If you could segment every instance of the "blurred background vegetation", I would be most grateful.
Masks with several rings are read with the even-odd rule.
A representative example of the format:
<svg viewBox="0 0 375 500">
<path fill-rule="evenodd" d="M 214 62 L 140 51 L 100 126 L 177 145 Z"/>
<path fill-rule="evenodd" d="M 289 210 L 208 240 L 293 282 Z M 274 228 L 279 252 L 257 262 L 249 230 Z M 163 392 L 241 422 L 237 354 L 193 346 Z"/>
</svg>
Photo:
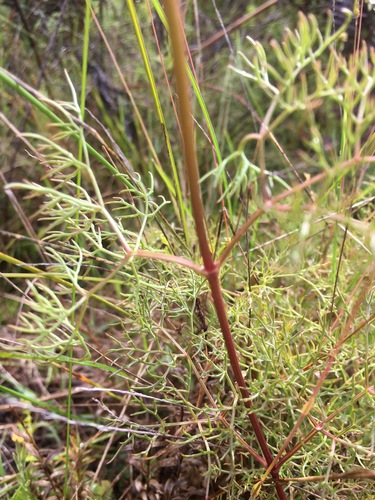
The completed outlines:
<svg viewBox="0 0 375 500">
<path fill-rule="evenodd" d="M 231 153 L 244 135 L 259 130 L 259 118 L 256 111 L 264 97 L 262 91 L 250 90 L 227 66 L 239 63 L 238 52 L 242 50 L 246 53 L 250 48 L 246 35 L 267 44 L 271 39 L 281 40 L 285 27 L 293 30 L 296 24 L 298 10 L 317 15 L 321 26 L 325 26 L 328 8 L 334 9 L 334 28 L 338 29 L 344 20 L 341 7 L 353 10 L 354 2 L 348 0 L 324 1 L 232 1 L 198 2 L 196 11 L 188 2 L 185 6 L 188 40 L 203 95 L 217 134 L 223 158 Z M 85 1 L 81 0 L 2 0 L 1 4 L 1 65 L 36 89 L 56 100 L 68 100 L 70 91 L 64 71 L 68 73 L 78 93 L 81 79 L 83 33 Z M 129 99 L 121 85 L 119 77 L 97 29 L 91 29 L 90 40 L 86 107 L 89 111 L 86 121 L 95 127 L 100 124 L 122 151 L 126 151 L 137 171 L 144 173 L 152 169 L 152 160 Z M 124 1 L 94 0 L 92 4 L 96 9 L 98 18 L 149 131 L 155 148 L 162 161 L 167 161 L 167 153 L 156 115 L 152 110 L 152 98 L 132 24 Z M 21 179 L 38 179 L 43 173 L 34 161 L 23 154 L 23 147 L 8 127 L 1 125 L 2 155 L 0 170 L 3 183 Z M 24 131 L 34 130 L 36 121 L 40 129 L 45 118 L 24 104 L 20 98 L 4 89 L 0 96 L 0 106 L 17 129 Z M 168 53 L 167 37 L 159 17 L 154 14 L 152 27 L 147 4 L 138 1 L 137 10 L 148 48 L 155 45 L 154 28 L 164 55 Z M 1 229 L 18 234 L 20 218 L 3 190 L 0 196 L 1 216 Z M 282 148 L 299 169 L 307 168 L 299 156 L 299 149 L 304 139 L 303 126 L 300 134 L 289 133 L 287 123 Z M 212 152 L 204 132 L 198 130 L 197 137 L 202 175 L 212 169 Z M 372 28 L 375 16 L 365 5 L 361 26 L 361 37 L 371 46 L 375 45 L 375 32 Z M 3 233 L 1 248 L 10 248 L 25 259 L 31 248 L 27 241 L 16 241 Z M 355 44 L 355 28 L 360 21 L 353 17 L 344 48 L 349 55 Z M 151 64 L 156 81 L 162 81 L 162 70 L 158 57 L 153 57 Z M 327 148 L 331 147 L 332 129 L 326 134 Z M 333 124 L 322 115 L 321 127 Z M 199 107 L 195 107 L 197 121 L 201 122 Z M 172 60 L 167 58 L 167 71 L 171 71 Z M 160 98 L 169 100 L 167 93 L 162 93 Z M 226 36 L 223 31 L 223 25 L 229 30 Z M 325 108 L 324 113 L 336 113 Z M 290 131 L 295 127 L 291 122 Z"/>
</svg>

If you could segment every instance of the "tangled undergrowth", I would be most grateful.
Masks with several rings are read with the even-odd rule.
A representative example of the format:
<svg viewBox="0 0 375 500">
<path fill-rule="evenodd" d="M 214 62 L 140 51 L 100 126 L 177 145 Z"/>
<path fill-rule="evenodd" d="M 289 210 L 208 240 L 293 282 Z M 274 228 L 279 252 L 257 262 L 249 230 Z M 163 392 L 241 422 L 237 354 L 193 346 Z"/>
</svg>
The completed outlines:
<svg viewBox="0 0 375 500">
<path fill-rule="evenodd" d="M 103 16 L 104 2 L 80 3 L 82 20 L 69 16 L 72 33 L 82 34 L 80 48 L 69 46 L 66 70 L 57 87 L 42 67 L 34 84 L 14 74 L 14 60 L 3 52 L 0 118 L 4 134 L 4 221 L 0 251 L 2 288 L 1 356 L 1 432 L 0 495 L 5 498 L 193 499 L 198 498 L 373 498 L 374 467 L 374 279 L 375 273 L 374 190 L 374 50 L 364 45 L 348 56 L 346 31 L 352 15 L 344 10 L 342 24 L 334 27 L 329 16 L 323 29 L 314 16 L 299 14 L 296 29 L 284 31 L 282 39 L 261 42 L 252 38 L 237 40 L 240 50 L 214 60 L 206 58 L 199 28 L 210 24 L 197 2 L 183 11 L 189 50 L 188 65 L 178 48 L 183 25 L 166 14 L 158 0 L 138 5 L 129 0 L 124 8 L 112 2 L 113 16 Z M 272 19 L 274 2 L 250 2 L 246 20 Z M 127 50 L 122 53 L 116 45 L 118 33 L 109 27 L 121 14 L 127 17 Z M 61 17 L 56 10 L 29 19 L 35 30 L 57 25 Z M 115 82 L 103 71 L 102 60 L 108 60 L 117 73 Z M 21 34 L 38 47 L 31 30 Z M 177 2 L 165 1 L 166 13 Z M 225 23 L 214 1 L 216 18 Z M 56 57 L 65 62 L 61 45 Z M 189 78 L 192 104 L 184 78 Z"/>
</svg>

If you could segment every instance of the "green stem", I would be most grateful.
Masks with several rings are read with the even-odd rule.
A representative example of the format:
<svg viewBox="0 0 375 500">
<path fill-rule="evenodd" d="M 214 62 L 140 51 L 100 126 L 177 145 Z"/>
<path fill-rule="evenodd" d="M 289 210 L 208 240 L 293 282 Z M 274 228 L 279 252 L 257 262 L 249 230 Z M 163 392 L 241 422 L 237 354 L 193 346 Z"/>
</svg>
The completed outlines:
<svg viewBox="0 0 375 500">
<path fill-rule="evenodd" d="M 84 123 L 85 112 L 87 73 L 91 15 L 90 17 L 91 0 L 87 0 L 86 3 L 85 13 L 84 34 L 82 62 L 81 92 L 80 101 L 80 120 Z M 67 415 L 68 419 L 66 431 L 66 448 L 65 467 L 64 498 L 67 498 L 69 483 L 69 467 L 70 459 L 69 454 L 70 444 L 71 426 L 70 422 L 71 418 L 72 393 L 73 377 L 73 362 L 68 362 L 68 383 L 67 406 Z M 84 147 L 84 130 L 79 131 L 78 144 L 78 161 L 82 162 L 84 148 L 87 153 L 86 144 Z M 77 197 L 82 180 L 82 169 L 77 169 Z M 72 306 L 76 301 L 76 288 L 73 284 L 72 291 Z M 73 346 L 71 342 L 69 349 L 69 358 L 73 359 Z M 75 308 L 72 309 L 71 320 L 72 324 L 75 324 Z M 77 235 L 76 242 L 81 238 Z M 79 217 L 77 213 L 77 222 Z"/>
<path fill-rule="evenodd" d="M 167 126 L 158 93 L 152 69 L 150 63 L 142 33 L 133 0 L 127 0 L 128 7 L 137 39 L 138 45 L 140 49 L 145 69 L 149 83 L 159 121 L 162 128 L 172 170 L 175 190 L 178 202 L 179 215 L 181 223 L 183 227 L 185 237 L 185 241 L 188 241 L 188 229 L 186 221 L 186 211 L 180 186 L 177 168 L 171 144 L 167 130 Z"/>
</svg>

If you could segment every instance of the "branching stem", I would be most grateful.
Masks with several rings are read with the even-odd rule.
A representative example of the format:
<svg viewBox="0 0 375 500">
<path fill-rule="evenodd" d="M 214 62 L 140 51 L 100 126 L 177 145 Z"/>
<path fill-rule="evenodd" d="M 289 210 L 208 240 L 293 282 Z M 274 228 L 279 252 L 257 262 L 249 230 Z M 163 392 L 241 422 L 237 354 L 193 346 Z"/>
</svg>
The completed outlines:
<svg viewBox="0 0 375 500">
<path fill-rule="evenodd" d="M 182 25 L 179 12 L 180 6 L 176 0 L 165 0 L 165 10 L 169 24 L 169 30 L 173 54 L 177 90 L 179 102 L 179 109 L 184 158 L 189 186 L 192 209 L 200 251 L 203 260 L 206 277 L 209 283 L 217 316 L 219 321 L 228 355 L 235 379 L 238 385 L 246 407 L 250 410 L 250 395 L 243 376 L 229 324 L 219 278 L 220 265 L 215 263 L 210 248 L 205 222 L 205 216 L 199 180 L 199 172 L 195 145 L 194 130 L 190 98 L 190 89 L 185 64 L 185 58 L 182 34 Z M 273 462 L 273 458 L 261 428 L 260 422 L 255 414 L 250 411 L 248 416 L 266 461 L 260 465 L 268 466 Z M 276 483 L 276 491 L 279 499 L 286 499 L 282 486 L 278 482 L 278 473 L 276 469 L 270 472 Z"/>
</svg>

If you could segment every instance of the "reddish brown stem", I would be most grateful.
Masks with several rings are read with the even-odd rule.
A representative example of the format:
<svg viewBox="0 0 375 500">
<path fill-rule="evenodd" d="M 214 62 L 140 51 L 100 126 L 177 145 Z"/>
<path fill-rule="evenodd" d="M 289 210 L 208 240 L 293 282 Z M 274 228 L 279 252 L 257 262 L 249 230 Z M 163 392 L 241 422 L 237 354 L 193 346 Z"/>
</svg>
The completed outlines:
<svg viewBox="0 0 375 500">
<path fill-rule="evenodd" d="M 229 324 L 218 274 L 218 268 L 215 268 L 208 278 L 214 305 L 217 317 L 220 325 L 233 374 L 241 392 L 246 408 L 251 411 L 250 395 L 245 379 L 244 379 L 237 354 Z M 261 427 L 258 417 L 249 410 L 248 416 L 255 434 L 264 456 L 267 467 L 272 463 L 273 457 L 270 451 L 263 433 Z M 276 483 L 276 490 L 280 499 L 286 499 L 282 486 L 278 482 L 278 468 L 275 467 L 271 474 Z M 265 466 L 264 460 L 261 465 Z"/>
<path fill-rule="evenodd" d="M 194 127 L 191 109 L 189 83 L 187 74 L 182 33 L 183 28 L 180 17 L 180 3 L 175 0 L 166 0 L 164 4 L 165 10 L 169 24 L 169 30 L 173 54 L 177 89 L 184 158 L 189 186 L 193 216 L 200 250 L 204 265 L 205 275 L 209 283 L 216 312 L 222 332 L 235 380 L 239 387 L 247 409 L 251 408 L 250 395 L 242 373 L 227 317 L 225 304 L 222 293 L 219 277 L 220 266 L 214 261 L 209 242 L 205 222 L 205 216 L 199 180 L 199 172 L 195 146 Z M 249 410 L 248 416 L 265 459 L 260 462 L 264 467 L 269 466 L 273 462 L 273 458 L 264 436 L 257 416 Z M 278 481 L 278 471 L 275 467 L 270 473 L 275 481 L 275 486 L 278 498 L 282 500 L 286 498 L 281 485 Z"/>
</svg>

